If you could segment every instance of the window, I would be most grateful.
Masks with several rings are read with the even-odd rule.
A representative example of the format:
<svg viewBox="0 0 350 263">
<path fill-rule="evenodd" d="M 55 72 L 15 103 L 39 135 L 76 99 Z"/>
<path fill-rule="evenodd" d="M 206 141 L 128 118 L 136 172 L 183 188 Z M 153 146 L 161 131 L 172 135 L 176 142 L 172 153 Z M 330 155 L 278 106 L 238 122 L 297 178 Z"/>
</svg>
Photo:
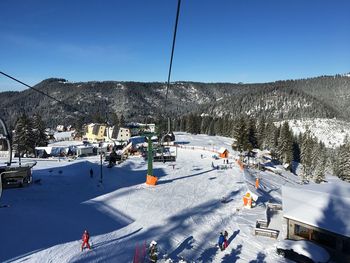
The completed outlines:
<svg viewBox="0 0 350 263">
<path fill-rule="evenodd" d="M 334 249 L 336 248 L 336 237 L 332 235 L 324 233 L 322 233 L 318 231 L 313 231 L 311 239 L 317 243 L 327 246 Z"/>
<path fill-rule="evenodd" d="M 312 230 L 305 227 L 301 226 L 297 224 L 295 224 L 294 233 L 296 235 L 302 237 L 306 239 L 310 239 L 310 233 Z"/>
</svg>

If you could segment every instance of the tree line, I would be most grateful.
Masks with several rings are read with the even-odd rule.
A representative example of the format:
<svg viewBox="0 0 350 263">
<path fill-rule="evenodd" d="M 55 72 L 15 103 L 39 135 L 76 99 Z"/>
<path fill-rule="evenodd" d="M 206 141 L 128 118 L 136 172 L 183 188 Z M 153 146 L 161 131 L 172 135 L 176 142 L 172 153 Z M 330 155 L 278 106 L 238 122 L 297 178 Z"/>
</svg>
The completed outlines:
<svg viewBox="0 0 350 263">
<path fill-rule="evenodd" d="M 269 150 L 273 160 L 285 165 L 291 171 L 296 169 L 295 164 L 302 163 L 301 176 L 302 181 L 305 182 L 312 180 L 319 183 L 325 180 L 325 175 L 327 168 L 332 168 L 334 174 L 343 180 L 350 180 L 350 147 L 349 143 L 341 147 L 337 152 L 336 162 L 330 158 L 331 154 L 324 144 L 311 135 L 309 128 L 304 134 L 294 134 L 286 121 L 282 123 L 275 123 L 270 119 L 264 117 L 256 118 L 243 115 L 233 119 L 226 116 L 219 118 L 215 118 L 208 116 L 190 114 L 182 117 L 173 119 L 172 124 L 174 130 L 188 132 L 194 134 L 221 135 L 219 136 L 233 137 L 235 141 L 232 146 L 233 149 L 247 154 L 256 148 L 263 150 Z"/>
<path fill-rule="evenodd" d="M 188 114 L 171 120 L 172 131 L 183 131 L 195 134 L 205 134 L 213 136 L 217 135 L 235 138 L 232 148 L 242 153 L 248 153 L 257 148 L 270 151 L 273 160 L 286 165 L 290 171 L 296 170 L 293 164 L 302 163 L 301 175 L 302 181 L 306 182 L 312 180 L 319 183 L 325 180 L 325 175 L 327 168 L 332 168 L 333 174 L 344 180 L 350 182 L 350 140 L 346 138 L 343 145 L 334 150 L 327 149 L 324 144 L 311 135 L 311 132 L 307 129 L 305 133 L 294 135 L 287 121 L 280 123 L 274 123 L 270 118 L 268 119 L 263 116 L 256 118 L 250 116 L 242 115 L 236 118 L 231 118 L 227 115 L 216 118 L 205 115 Z M 13 147 L 16 152 L 21 155 L 25 154 L 30 155 L 35 154 L 35 147 L 40 146 L 47 146 L 48 142 L 48 138 L 45 131 L 46 126 L 40 115 L 36 114 L 31 117 L 23 113 L 16 121 L 13 137 Z M 118 115 L 114 113 L 109 116 L 109 123 L 119 128 L 124 126 L 126 122 L 124 115 Z M 157 121 L 152 118 L 145 119 L 145 123 L 155 122 L 158 130 L 163 132 L 167 130 L 165 119 L 159 117 Z M 76 132 L 84 133 L 82 128 L 84 125 L 83 120 L 75 124 Z M 120 129 L 113 129 L 116 132 Z M 112 135 L 116 137 L 117 133 Z"/>
</svg>

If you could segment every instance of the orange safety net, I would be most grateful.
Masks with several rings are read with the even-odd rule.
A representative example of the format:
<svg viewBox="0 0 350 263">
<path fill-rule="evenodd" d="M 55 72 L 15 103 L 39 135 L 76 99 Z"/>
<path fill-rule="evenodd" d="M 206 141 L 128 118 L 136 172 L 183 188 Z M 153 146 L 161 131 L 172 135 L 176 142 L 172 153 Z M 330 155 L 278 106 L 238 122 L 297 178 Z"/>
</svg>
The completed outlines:
<svg viewBox="0 0 350 263">
<path fill-rule="evenodd" d="M 245 170 L 244 169 L 244 164 L 239 160 L 236 161 L 238 165 L 239 166 L 241 171 Z"/>
</svg>

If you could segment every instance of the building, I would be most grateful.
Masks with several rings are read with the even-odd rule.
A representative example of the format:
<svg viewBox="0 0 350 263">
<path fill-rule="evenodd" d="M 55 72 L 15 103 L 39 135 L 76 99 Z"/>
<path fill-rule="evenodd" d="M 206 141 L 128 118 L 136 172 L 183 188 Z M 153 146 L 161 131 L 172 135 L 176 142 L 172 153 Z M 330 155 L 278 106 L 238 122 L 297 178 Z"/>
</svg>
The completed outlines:
<svg viewBox="0 0 350 263">
<path fill-rule="evenodd" d="M 131 136 L 131 132 L 129 128 L 119 128 L 117 139 L 117 141 L 129 141 L 129 140 Z"/>
<path fill-rule="evenodd" d="M 219 157 L 224 158 L 228 158 L 229 152 L 226 148 L 222 147 L 218 150 L 219 156 Z"/>
<path fill-rule="evenodd" d="M 84 140 L 85 139 L 90 142 L 100 142 L 105 141 L 107 134 L 107 129 L 106 125 L 93 123 L 86 126 L 86 131 L 84 136 Z"/>
<path fill-rule="evenodd" d="M 63 125 L 57 125 L 56 130 L 56 131 L 61 132 L 63 132 L 67 130 L 65 126 Z"/>
<path fill-rule="evenodd" d="M 297 188 L 283 186 L 282 190 L 283 216 L 287 222 L 287 239 L 300 240 L 304 239 L 312 241 L 326 248 L 332 255 L 336 257 L 337 262 L 350 262 L 350 223 L 349 219 L 350 213 L 350 185 L 342 182 L 336 183 L 326 183 L 318 185 L 304 185 Z"/>
</svg>

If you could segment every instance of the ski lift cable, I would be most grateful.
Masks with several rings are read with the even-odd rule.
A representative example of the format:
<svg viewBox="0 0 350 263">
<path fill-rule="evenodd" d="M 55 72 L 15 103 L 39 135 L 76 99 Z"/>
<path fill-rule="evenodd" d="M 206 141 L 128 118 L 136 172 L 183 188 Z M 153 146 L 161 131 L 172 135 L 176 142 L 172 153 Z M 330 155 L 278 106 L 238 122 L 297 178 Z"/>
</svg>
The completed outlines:
<svg viewBox="0 0 350 263">
<path fill-rule="evenodd" d="M 175 46 L 177 30 L 179 16 L 180 10 L 181 0 L 178 0 L 177 10 L 176 17 L 175 25 L 174 30 L 172 46 L 170 62 L 169 67 L 167 83 L 165 99 L 164 104 L 164 111 L 167 103 L 168 91 L 170 85 L 170 81 L 172 68 L 173 58 Z"/>
<path fill-rule="evenodd" d="M 35 88 L 13 77 L 1 71 L 0 70 L 0 74 L 4 75 L 4 76 L 13 80 L 35 91 L 57 102 L 65 106 L 66 107 L 71 109 L 84 115 L 90 116 L 87 113 L 80 110 L 71 105 L 68 104 L 46 93 Z"/>
</svg>

